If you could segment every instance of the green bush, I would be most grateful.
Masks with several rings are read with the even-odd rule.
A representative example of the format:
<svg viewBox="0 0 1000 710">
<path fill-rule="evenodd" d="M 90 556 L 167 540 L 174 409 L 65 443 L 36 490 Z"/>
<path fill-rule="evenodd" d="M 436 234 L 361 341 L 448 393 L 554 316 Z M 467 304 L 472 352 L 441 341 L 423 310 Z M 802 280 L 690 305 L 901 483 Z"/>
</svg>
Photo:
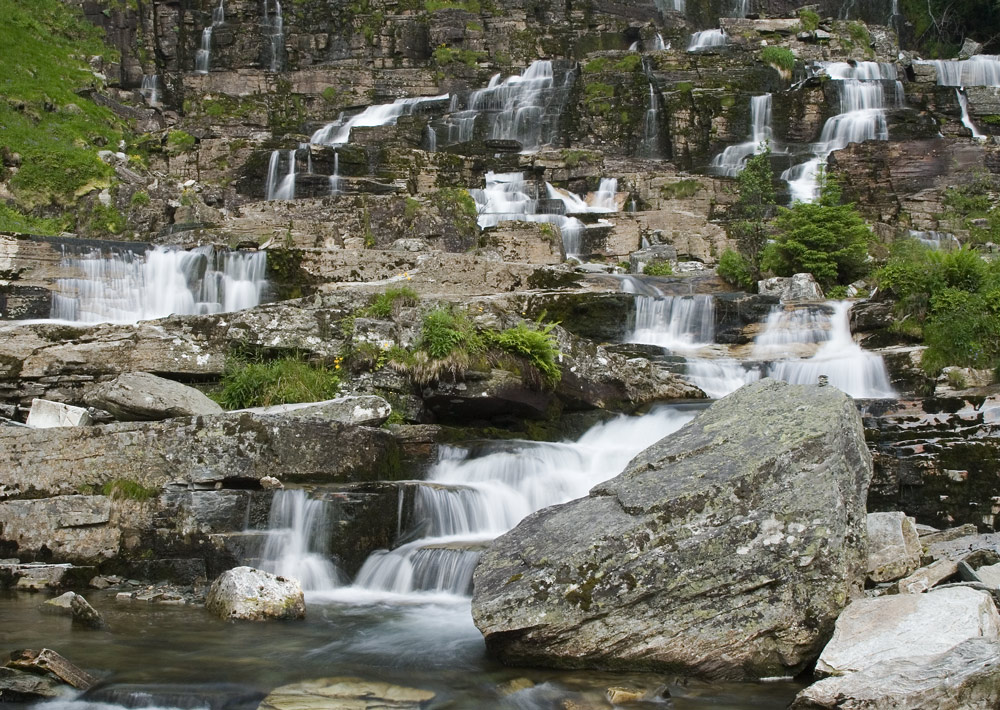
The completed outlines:
<svg viewBox="0 0 1000 710">
<path fill-rule="evenodd" d="M 292 403 L 319 401 L 336 397 L 340 387 L 340 379 L 336 373 L 321 365 L 313 365 L 297 358 L 284 358 L 265 362 L 247 362 L 238 360 L 228 363 L 222 378 L 219 391 L 215 395 L 216 400 L 226 409 L 236 409 Z"/>
<path fill-rule="evenodd" d="M 791 71 L 794 67 L 796 59 L 792 51 L 786 48 L 773 46 L 769 46 L 762 49 L 760 57 L 762 62 L 778 67 L 783 70 L 787 71 Z"/>
<path fill-rule="evenodd" d="M 412 288 L 400 287 L 390 288 L 376 296 L 363 314 L 370 317 L 384 319 L 392 317 L 398 314 L 400 308 L 406 306 L 416 306 L 419 302 L 419 296 Z"/>
<path fill-rule="evenodd" d="M 868 245 L 872 238 L 872 233 L 852 204 L 840 204 L 840 188 L 833 179 L 825 179 L 821 188 L 820 200 L 815 203 L 796 202 L 790 209 L 781 209 L 775 223 L 777 233 L 773 242 L 766 248 L 762 260 L 762 266 L 780 276 L 790 276 L 795 273 L 810 272 L 823 287 L 850 283 L 867 272 Z"/>
<path fill-rule="evenodd" d="M 656 260 L 644 266 L 643 273 L 652 276 L 669 276 L 673 274 L 672 266 L 669 261 L 663 260 Z"/>
<path fill-rule="evenodd" d="M 540 373 L 545 384 L 552 386 L 559 382 L 561 373 L 557 360 L 559 354 L 557 345 L 551 332 L 555 326 L 550 324 L 544 326 L 530 325 L 522 321 L 516 326 L 488 336 L 489 341 L 492 345 L 509 354 L 522 358 Z"/>
<path fill-rule="evenodd" d="M 716 270 L 718 276 L 730 284 L 748 291 L 753 290 L 756 284 L 752 269 L 743 256 L 731 249 L 725 249 L 721 255 Z"/>
<path fill-rule="evenodd" d="M 482 340 L 468 316 L 464 313 L 452 308 L 438 307 L 426 314 L 422 323 L 420 347 L 435 359 L 444 359 L 457 350 L 462 350 L 470 354 L 481 352 L 484 345 Z"/>
<path fill-rule="evenodd" d="M 820 22 L 820 16 L 815 12 L 811 10 L 801 10 L 799 13 L 800 26 L 802 30 L 810 32 L 818 29 Z"/>
<path fill-rule="evenodd" d="M 729 232 L 736 242 L 738 251 L 750 269 L 753 281 L 759 279 L 761 274 L 761 262 L 770 232 L 768 222 L 775 208 L 774 178 L 770 163 L 770 148 L 750 157 L 737 178 L 737 199 L 730 211 L 734 218 L 729 225 Z"/>
</svg>

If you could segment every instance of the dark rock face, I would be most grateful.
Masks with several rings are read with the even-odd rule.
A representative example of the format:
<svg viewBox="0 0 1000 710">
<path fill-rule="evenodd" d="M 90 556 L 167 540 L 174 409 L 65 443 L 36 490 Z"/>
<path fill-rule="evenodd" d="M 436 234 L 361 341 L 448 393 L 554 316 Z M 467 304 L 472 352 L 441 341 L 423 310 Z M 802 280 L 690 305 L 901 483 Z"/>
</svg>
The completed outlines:
<svg viewBox="0 0 1000 710">
<path fill-rule="evenodd" d="M 537 512 L 494 543 L 476 569 L 473 614 L 491 652 L 507 663 L 557 666 L 660 669 L 723 678 L 749 678 L 797 673 L 819 654 L 842 607 L 861 590 L 865 574 L 866 497 L 872 462 L 865 446 L 860 420 L 851 399 L 832 388 L 795 386 L 765 379 L 719 401 L 683 429 L 641 453 L 621 475 L 593 489 L 589 497 Z"/>
</svg>

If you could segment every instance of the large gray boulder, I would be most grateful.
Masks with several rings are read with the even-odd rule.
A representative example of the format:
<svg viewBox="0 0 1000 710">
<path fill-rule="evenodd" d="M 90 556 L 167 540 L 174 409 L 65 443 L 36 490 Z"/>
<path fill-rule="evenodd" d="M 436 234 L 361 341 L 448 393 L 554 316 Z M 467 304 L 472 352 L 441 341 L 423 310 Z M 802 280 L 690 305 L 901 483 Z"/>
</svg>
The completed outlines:
<svg viewBox="0 0 1000 710">
<path fill-rule="evenodd" d="M 922 549 L 913 519 L 900 512 L 868 513 L 867 520 L 868 542 L 868 578 L 874 582 L 885 582 L 898 580 L 915 571 L 920 565 Z"/>
<path fill-rule="evenodd" d="M 758 293 L 762 295 L 769 295 L 778 296 L 782 302 L 799 301 L 814 301 L 823 299 L 823 292 L 811 273 L 800 273 L 789 277 L 773 277 L 758 281 Z"/>
<path fill-rule="evenodd" d="M 865 575 L 865 500 L 872 469 L 860 421 L 851 399 L 832 387 L 790 385 L 765 378 L 717 402 L 688 425 L 639 454 L 621 475 L 593 488 L 588 497 L 537 512 L 495 542 L 476 567 L 473 615 L 490 651 L 507 663 L 554 666 L 661 669 L 722 678 L 753 678 L 797 673 L 816 657 L 832 631 L 836 617 L 852 597 L 861 593 Z"/>
<path fill-rule="evenodd" d="M 213 582 L 206 599 L 206 610 L 224 619 L 260 621 L 271 619 L 304 619 L 306 609 L 302 588 L 297 580 L 279 576 L 246 566 L 241 566 L 226 571 Z"/>
<path fill-rule="evenodd" d="M 223 411 L 220 405 L 198 390 L 178 382 L 143 372 L 124 373 L 109 382 L 103 383 L 92 390 L 87 400 L 89 405 L 108 411 L 117 419 L 123 421 L 159 420 L 177 417 L 217 414 Z"/>
</svg>

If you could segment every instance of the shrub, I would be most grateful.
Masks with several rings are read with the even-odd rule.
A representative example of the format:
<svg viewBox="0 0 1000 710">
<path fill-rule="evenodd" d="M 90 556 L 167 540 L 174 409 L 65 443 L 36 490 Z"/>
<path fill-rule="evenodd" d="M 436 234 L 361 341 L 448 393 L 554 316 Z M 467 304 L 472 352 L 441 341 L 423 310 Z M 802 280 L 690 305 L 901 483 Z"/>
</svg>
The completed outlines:
<svg viewBox="0 0 1000 710">
<path fill-rule="evenodd" d="M 744 257 L 732 249 L 725 249 L 721 255 L 716 269 L 717 275 L 730 284 L 748 291 L 752 290 L 756 283 L 750 266 Z"/>
<path fill-rule="evenodd" d="M 432 357 L 438 359 L 446 358 L 457 350 L 463 350 L 470 354 L 477 353 L 483 350 L 483 342 L 466 314 L 451 308 L 438 307 L 426 314 L 422 325 L 420 347 Z"/>
<path fill-rule="evenodd" d="M 663 260 L 656 260 L 644 266 L 643 273 L 652 276 L 668 276 L 673 274 L 672 266 L 669 261 Z"/>
<path fill-rule="evenodd" d="M 398 315 L 400 308 L 404 306 L 415 306 L 419 301 L 419 295 L 412 289 L 408 287 L 389 288 L 376 296 L 364 312 L 367 316 L 384 319 Z"/>
<path fill-rule="evenodd" d="M 226 409 L 235 409 L 291 403 L 318 401 L 335 397 L 340 389 L 340 380 L 337 374 L 321 365 L 313 365 L 297 358 L 290 357 L 266 362 L 246 362 L 239 360 L 228 363 L 220 384 L 220 390 L 216 395 L 217 401 Z"/>
<path fill-rule="evenodd" d="M 521 321 L 517 326 L 489 335 L 489 342 L 504 352 L 522 358 L 540 373 L 545 384 L 551 386 L 559 382 L 561 373 L 557 360 L 559 351 L 551 332 L 556 325 L 550 324 L 544 326 L 530 325 Z"/>
<path fill-rule="evenodd" d="M 795 57 L 791 50 L 781 47 L 769 46 L 762 49 L 760 57 L 762 62 L 775 66 L 785 71 L 790 71 L 794 68 L 795 62 Z"/>
<path fill-rule="evenodd" d="M 820 16 L 815 11 L 809 10 L 801 10 L 799 13 L 800 26 L 803 31 L 814 31 L 819 28 L 820 20 Z"/>
<path fill-rule="evenodd" d="M 737 186 L 738 198 L 732 209 L 735 219 L 729 226 L 730 232 L 736 241 L 738 251 L 750 269 L 751 275 L 755 281 L 761 274 L 761 259 L 769 237 L 768 221 L 773 212 L 775 204 L 775 195 L 773 183 L 773 174 L 770 164 L 770 152 L 768 148 L 760 153 L 750 157 L 738 177 Z"/>
</svg>

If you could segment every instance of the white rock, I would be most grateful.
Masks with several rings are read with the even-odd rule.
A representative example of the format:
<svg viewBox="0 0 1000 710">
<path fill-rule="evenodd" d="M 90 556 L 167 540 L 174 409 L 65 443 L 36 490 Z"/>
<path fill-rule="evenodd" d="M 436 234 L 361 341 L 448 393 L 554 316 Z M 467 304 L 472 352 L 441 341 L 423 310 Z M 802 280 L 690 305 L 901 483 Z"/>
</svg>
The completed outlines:
<svg viewBox="0 0 1000 710">
<path fill-rule="evenodd" d="M 78 426 L 86 426 L 91 424 L 91 418 L 85 408 L 78 407 L 43 399 L 35 398 L 32 402 L 27 421 L 27 425 L 34 428 L 48 428 Z"/>
<path fill-rule="evenodd" d="M 907 517 L 903 512 L 882 512 L 867 514 L 868 546 L 868 578 L 874 582 L 886 582 L 900 579 L 911 573 L 919 567 L 922 548 L 913 518 Z"/>
<path fill-rule="evenodd" d="M 206 609 L 224 619 L 262 620 L 271 619 L 299 619 L 305 616 L 304 596 L 300 583 L 296 580 L 278 576 L 243 565 L 226 571 L 213 582 L 206 600 Z"/>
<path fill-rule="evenodd" d="M 1000 640 L 1000 616 L 989 594 L 966 587 L 954 587 L 921 594 L 908 594 L 856 600 L 850 604 L 837 620 L 833 637 L 824 649 L 816 666 L 817 674 L 840 675 L 867 669 L 878 663 L 899 659 L 913 659 L 941 654 L 954 648 L 967 639 L 983 637 L 994 642 Z"/>
<path fill-rule="evenodd" d="M 809 301 L 822 300 L 824 296 L 821 288 L 810 273 L 801 273 L 788 277 L 774 277 L 758 281 L 758 290 L 761 295 L 769 295 L 778 296 L 782 302 L 793 301 Z"/>
</svg>

